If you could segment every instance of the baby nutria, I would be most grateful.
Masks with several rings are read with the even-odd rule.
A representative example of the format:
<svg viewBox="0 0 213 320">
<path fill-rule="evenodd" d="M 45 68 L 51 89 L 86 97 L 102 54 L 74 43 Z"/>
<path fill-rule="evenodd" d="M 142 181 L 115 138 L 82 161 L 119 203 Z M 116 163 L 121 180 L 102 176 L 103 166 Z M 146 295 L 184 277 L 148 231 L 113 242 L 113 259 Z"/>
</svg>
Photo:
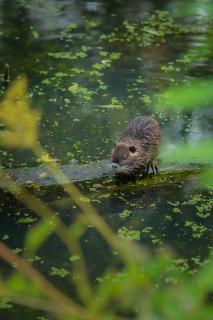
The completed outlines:
<svg viewBox="0 0 213 320">
<path fill-rule="evenodd" d="M 140 116 L 131 121 L 127 127 L 122 134 L 119 140 L 115 145 L 112 151 L 112 166 L 117 174 L 122 175 L 134 175 L 141 171 L 145 173 L 154 173 L 158 172 L 158 167 L 153 163 L 157 155 L 161 135 L 160 131 L 160 127 L 158 123 L 154 118 L 147 116 Z"/>
</svg>

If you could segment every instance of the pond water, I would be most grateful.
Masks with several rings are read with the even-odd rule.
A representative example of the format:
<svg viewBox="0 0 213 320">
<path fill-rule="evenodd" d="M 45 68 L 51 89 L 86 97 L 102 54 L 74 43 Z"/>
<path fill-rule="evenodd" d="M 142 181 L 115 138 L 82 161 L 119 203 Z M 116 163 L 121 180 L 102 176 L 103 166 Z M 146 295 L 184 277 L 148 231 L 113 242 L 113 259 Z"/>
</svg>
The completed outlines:
<svg viewBox="0 0 213 320">
<path fill-rule="evenodd" d="M 155 107 L 156 98 L 166 88 L 177 83 L 189 83 L 194 79 L 208 77 L 213 71 L 212 57 L 207 46 L 210 35 L 209 19 L 213 10 L 210 1 L 187 1 L 78 1 L 12 1 L 0 0 L 0 38 L 1 62 L 10 64 L 10 76 L 12 80 L 21 74 L 27 74 L 32 106 L 42 111 L 42 117 L 40 123 L 40 143 L 58 161 L 65 164 L 70 162 L 85 163 L 108 158 L 112 144 L 128 121 L 137 115 L 152 114 L 159 120 L 162 130 L 162 144 L 169 148 L 173 148 L 177 142 L 184 141 L 192 142 L 210 138 L 212 133 L 212 109 L 210 104 L 200 111 L 194 110 L 189 112 L 165 113 Z M 131 237 L 154 252 L 162 250 L 168 245 L 177 253 L 176 264 L 189 273 L 196 273 L 197 268 L 205 261 L 212 246 L 212 191 L 200 185 L 197 174 L 193 175 L 171 185 L 167 184 L 142 188 L 126 188 L 106 179 L 86 182 L 79 185 L 84 194 L 91 199 L 94 205 L 113 230 L 123 237 Z M 34 214 L 11 196 L 1 192 L 0 227 L 0 238 L 18 253 L 23 251 L 24 234 L 38 220 Z M 51 236 L 34 258 L 35 265 L 60 287 L 69 292 L 66 271 L 64 277 L 54 273 L 54 268 L 69 269 L 69 258 L 68 253 L 56 236 Z M 105 242 L 91 225 L 82 239 L 82 245 L 90 275 L 94 282 L 102 273 L 109 264 L 117 263 L 115 254 L 107 247 Z M 36 195 L 53 208 L 66 224 L 71 223 L 79 211 L 58 186 L 35 191 Z M 1 163 L 4 167 L 29 167 L 38 165 L 36 157 L 28 151 L 0 149 Z M 0 304 L 0 318 L 9 320 L 28 319 L 42 320 L 42 313 L 15 305 L 8 309 Z M 10 270 L 1 262 L 0 269 L 1 274 L 7 274 Z M 51 315 L 43 315 L 47 319 L 52 319 Z M 0 92 L 2 97 L 4 90 L 3 85 Z"/>
<path fill-rule="evenodd" d="M 189 82 L 195 77 L 208 76 L 212 71 L 212 56 L 206 56 L 206 45 L 209 35 L 209 30 L 205 22 L 210 11 L 203 12 L 201 17 L 199 11 L 190 19 L 181 18 L 182 29 L 170 25 L 170 17 L 181 15 L 176 1 L 159 2 L 151 1 L 132 1 L 125 5 L 119 2 L 84 2 L 80 5 L 72 1 L 46 1 L 44 5 L 38 1 L 28 4 L 23 1 L 14 1 L 10 3 L 0 0 L 1 10 L 0 18 L 1 62 L 10 64 L 11 80 L 24 73 L 29 78 L 29 89 L 32 96 L 32 106 L 42 110 L 42 118 L 40 124 L 40 141 L 53 157 L 65 164 L 74 159 L 81 164 L 92 160 L 103 159 L 109 156 L 112 144 L 128 121 L 138 114 L 153 114 L 159 119 L 163 133 L 163 144 L 169 147 L 174 146 L 176 142 L 185 139 L 193 141 L 210 137 L 212 120 L 210 116 L 210 109 L 206 108 L 201 112 L 193 111 L 170 117 L 157 111 L 154 105 L 154 97 L 164 89 L 177 82 Z M 29 152 L 9 152 L 3 149 L 1 160 L 5 166 L 36 166 L 36 159 Z M 139 29 L 136 36 L 131 30 L 133 23 L 145 19 L 147 13 L 156 9 L 169 10 L 170 14 L 149 19 L 145 30 Z M 161 21 L 162 31 L 159 38 L 154 36 L 156 21 Z M 198 32 L 192 33 L 185 29 L 197 20 Z"/>
</svg>

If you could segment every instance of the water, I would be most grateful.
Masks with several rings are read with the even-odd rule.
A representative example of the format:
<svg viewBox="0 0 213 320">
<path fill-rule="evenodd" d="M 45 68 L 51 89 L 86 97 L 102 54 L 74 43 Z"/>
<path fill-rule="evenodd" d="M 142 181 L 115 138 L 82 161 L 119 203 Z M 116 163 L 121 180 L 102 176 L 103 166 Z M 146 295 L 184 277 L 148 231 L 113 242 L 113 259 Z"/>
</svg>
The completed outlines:
<svg viewBox="0 0 213 320">
<path fill-rule="evenodd" d="M 171 1 L 167 3 L 157 5 L 149 1 L 141 3 L 137 1 L 129 3 L 127 6 L 102 2 L 85 2 L 78 6 L 75 2 L 48 2 L 44 5 L 33 3 L 27 5 L 23 2 L 16 1 L 11 4 L 1 1 L 1 61 L 9 63 L 11 70 L 11 78 L 15 79 L 19 74 L 26 74 L 29 79 L 29 87 L 32 97 L 32 105 L 42 111 L 42 119 L 40 123 L 40 141 L 53 157 L 65 164 L 74 159 L 81 163 L 88 162 L 92 160 L 103 159 L 109 156 L 112 144 L 128 121 L 136 115 L 153 113 L 160 121 L 163 132 L 163 144 L 170 146 L 183 139 L 195 140 L 209 138 L 211 131 L 212 120 L 210 110 L 206 109 L 199 112 L 182 113 L 179 117 L 171 119 L 167 116 L 160 116 L 154 107 L 153 97 L 174 82 L 182 79 L 188 81 L 196 77 L 208 76 L 212 70 L 212 63 L 211 58 L 202 57 L 188 63 L 176 63 L 180 71 L 172 70 L 164 72 L 161 67 L 173 66 L 176 60 L 182 58 L 191 51 L 196 52 L 197 47 L 205 49 L 207 34 L 183 34 L 177 37 L 172 36 L 163 43 L 157 39 L 149 45 L 141 47 L 135 46 L 131 38 L 132 44 L 100 41 L 101 35 L 110 33 L 121 26 L 122 22 L 128 18 L 131 22 L 144 19 L 145 11 L 152 12 L 153 9 L 164 9 L 177 8 L 176 3 Z M 36 165 L 36 159 L 30 152 L 9 152 L 4 150 L 2 160 L 4 166 L 31 166 Z M 112 61 L 112 66 L 103 70 L 95 69 L 91 66 L 107 59 L 102 56 L 103 52 L 116 53 L 121 55 L 120 59 Z M 70 54 L 83 53 L 85 57 L 65 59 L 55 58 L 50 54 L 63 52 Z M 88 91 L 80 93 L 80 98 L 73 95 L 68 89 L 73 83 L 77 83 Z M 113 97 L 123 105 L 123 109 L 108 109 L 103 107 L 110 104 Z M 69 32 L 65 33 L 63 28 L 71 22 L 76 26 L 71 37 Z M 88 75 L 93 70 L 102 72 L 104 76 Z M 95 22 L 94 26 L 89 25 L 88 19 Z M 176 9 L 173 15 L 178 15 Z"/>
<path fill-rule="evenodd" d="M 143 246 L 147 247 L 155 254 L 169 248 L 175 252 L 175 265 L 182 269 L 186 274 L 196 273 L 200 265 L 204 263 L 212 246 L 212 192 L 204 189 L 200 186 L 197 174 L 185 180 L 168 185 L 152 186 L 145 188 L 132 188 L 114 184 L 107 188 L 111 184 L 106 180 L 98 181 L 79 185 L 84 194 L 92 199 L 92 203 L 114 231 L 125 238 L 130 231 L 132 237 Z M 1 198 L 1 215 L 0 236 L 16 252 L 24 253 L 26 249 L 24 242 L 24 236 L 33 224 L 39 220 L 35 215 L 10 196 L 4 194 Z M 68 285 L 69 274 L 66 276 L 54 275 L 54 268 L 62 269 L 66 272 L 70 270 L 69 253 L 58 237 L 52 235 L 37 253 L 34 259 L 34 265 L 55 284 L 69 294 L 74 295 L 73 289 Z M 118 262 L 117 255 L 109 247 L 92 225 L 88 225 L 87 229 L 81 240 L 82 250 L 84 254 L 90 278 L 93 283 L 105 272 L 108 266 L 116 266 Z M 35 193 L 56 212 L 68 227 L 79 214 L 79 211 L 59 187 L 44 189 Z M 30 309 L 15 306 L 11 309 L 1 310 L 0 315 L 9 319 L 20 319 L 24 317 L 36 319 L 36 315 L 40 316 L 42 312 L 34 312 Z M 5 275 L 10 271 L 5 264 L 1 263 L 1 273 Z M 48 320 L 53 318 L 47 314 Z"/>
<path fill-rule="evenodd" d="M 211 9 L 207 8 L 208 0 L 204 3 L 191 1 L 184 12 L 184 1 L 130 1 L 125 4 L 119 1 L 44 1 L 15 1 L 11 2 L 0 0 L 0 40 L 1 62 L 10 64 L 12 80 L 24 72 L 29 80 L 29 91 L 32 98 L 32 106 L 42 110 L 42 118 L 40 124 L 40 142 L 50 153 L 62 163 L 68 163 L 74 159 L 80 164 L 109 157 L 111 147 L 126 123 L 136 115 L 145 114 L 154 114 L 161 124 L 163 139 L 162 143 L 170 148 L 180 141 L 199 141 L 211 137 L 212 125 L 212 110 L 210 105 L 200 111 L 183 112 L 178 114 L 161 114 L 155 107 L 153 97 L 173 83 L 211 76 L 213 68 L 211 56 L 205 55 L 206 45 L 209 34 L 206 30 L 205 19 L 210 18 Z M 93 199 L 93 204 L 115 232 L 125 236 L 126 229 L 135 231 L 140 243 L 157 252 L 168 246 L 175 251 L 180 264 L 189 272 L 198 268 L 199 264 L 205 260 L 212 245 L 211 219 L 212 205 L 212 192 L 199 184 L 198 178 L 195 173 L 191 178 L 170 185 L 152 186 L 142 189 L 129 189 L 104 180 L 94 181 L 80 185 L 83 193 Z M 139 46 L 127 41 L 113 42 L 100 40 L 101 35 L 115 32 L 125 20 L 138 23 L 146 14 L 159 10 L 166 10 L 180 23 L 187 26 L 197 19 L 203 18 L 203 30 L 198 33 L 182 33 L 177 36 L 171 34 L 162 41 L 155 39 L 151 44 Z M 1 192 L 0 238 L 17 251 L 22 250 L 25 232 L 37 221 L 33 213 L 12 197 Z M 93 227 L 89 227 L 81 242 L 92 281 L 102 274 L 108 264 L 117 264 L 116 257 Z M 69 269 L 68 253 L 57 237 L 51 236 L 37 254 L 35 265 L 60 287 L 70 292 L 66 279 L 49 275 L 52 267 Z M 53 208 L 66 224 L 70 224 L 79 213 L 60 188 L 46 188 L 35 193 Z M 13 151 L 1 149 L 1 162 L 4 167 L 34 166 L 38 164 L 35 156 L 29 151 Z M 42 313 L 16 305 L 10 309 L 0 309 L 0 318 L 9 320 L 30 319 L 39 319 Z M 189 62 L 177 62 L 190 52 L 197 54 L 197 48 L 204 51 L 200 58 L 191 58 Z M 0 268 L 1 274 L 7 274 L 10 269 L 2 262 Z M 119 54 L 119 59 L 110 58 L 111 67 L 107 67 L 109 54 Z M 77 82 L 83 89 L 77 96 L 73 94 Z M 64 29 L 72 21 L 73 35 Z M 63 55 L 65 51 L 70 58 L 56 58 L 55 53 Z M 105 62 L 107 68 L 102 68 Z"/>
</svg>

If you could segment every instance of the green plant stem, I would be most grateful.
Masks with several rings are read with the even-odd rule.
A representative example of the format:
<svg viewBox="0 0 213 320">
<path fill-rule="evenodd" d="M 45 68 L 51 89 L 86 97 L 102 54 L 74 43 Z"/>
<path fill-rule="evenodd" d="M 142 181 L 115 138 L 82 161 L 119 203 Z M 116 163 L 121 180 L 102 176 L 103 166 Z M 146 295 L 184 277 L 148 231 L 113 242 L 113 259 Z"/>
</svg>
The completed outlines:
<svg viewBox="0 0 213 320">
<path fill-rule="evenodd" d="M 0 292 L 0 296 L 5 297 L 6 297 L 12 301 L 12 302 L 31 308 L 39 309 L 47 312 L 51 312 L 57 314 L 66 314 L 63 310 L 58 307 L 55 303 L 48 299 L 40 299 L 36 297 L 32 297 L 21 294 L 18 294 L 6 288 L 4 288 L 5 284 L 1 282 Z"/>
<path fill-rule="evenodd" d="M 4 243 L 0 241 L 0 256 L 8 263 L 12 266 L 15 264 L 19 271 L 21 273 L 25 276 L 31 281 L 35 283 L 45 295 L 57 305 L 59 309 L 63 310 L 63 313 L 69 314 L 69 315 L 78 317 L 80 319 L 85 320 L 94 319 L 85 311 L 83 307 L 74 302 L 60 291 L 56 288 L 41 274 L 22 258 L 14 254 Z"/>
<path fill-rule="evenodd" d="M 54 229 L 57 234 L 67 247 L 72 255 L 74 250 L 76 250 L 72 244 L 73 237 L 69 229 L 63 223 L 59 217 L 55 215 L 53 211 L 45 204 L 40 200 L 34 196 L 23 187 L 19 186 L 16 182 L 8 179 L 6 181 L 2 179 L 1 183 L 7 182 L 6 187 L 4 183 L 4 188 L 11 193 L 19 200 L 23 203 L 31 210 L 41 217 L 46 220 L 50 219 L 54 217 Z M 86 269 L 82 254 L 78 266 L 78 274 L 80 274 L 81 281 L 77 282 L 76 283 L 77 288 L 79 296 L 86 303 L 93 300 L 93 295 Z M 83 283 L 83 290 L 82 286 L 81 280 Z M 74 265 L 74 268 L 77 268 L 77 266 Z M 79 264 L 81 264 L 81 267 L 79 267 Z"/>
</svg>

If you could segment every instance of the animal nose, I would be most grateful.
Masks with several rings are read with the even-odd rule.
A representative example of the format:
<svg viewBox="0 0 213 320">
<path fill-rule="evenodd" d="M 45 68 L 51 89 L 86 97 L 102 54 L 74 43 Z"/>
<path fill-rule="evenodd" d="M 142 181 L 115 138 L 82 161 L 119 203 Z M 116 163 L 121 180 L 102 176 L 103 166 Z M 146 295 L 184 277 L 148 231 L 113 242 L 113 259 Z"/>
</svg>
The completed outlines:
<svg viewBox="0 0 213 320">
<path fill-rule="evenodd" d="M 111 165 L 113 169 L 115 169 L 119 167 L 119 163 L 114 162 L 113 161 Z"/>
</svg>

